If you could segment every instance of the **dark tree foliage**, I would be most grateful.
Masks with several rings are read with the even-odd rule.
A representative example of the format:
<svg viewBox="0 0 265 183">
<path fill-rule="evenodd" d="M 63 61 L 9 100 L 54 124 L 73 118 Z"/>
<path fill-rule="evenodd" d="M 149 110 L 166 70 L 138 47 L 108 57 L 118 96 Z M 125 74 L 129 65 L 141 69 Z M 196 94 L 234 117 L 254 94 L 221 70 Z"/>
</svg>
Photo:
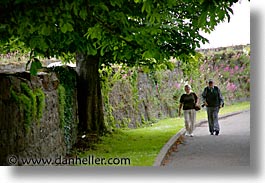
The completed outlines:
<svg viewBox="0 0 265 183">
<path fill-rule="evenodd" d="M 0 44 L 4 45 L 17 38 L 24 43 L 25 47 L 30 48 L 34 53 L 45 57 L 56 56 L 75 55 L 77 63 L 79 78 L 79 108 L 80 126 L 83 131 L 95 132 L 100 133 L 104 132 L 103 114 L 98 69 L 102 63 L 106 64 L 115 63 L 123 63 L 129 66 L 140 65 L 145 65 L 150 66 L 162 63 L 168 63 L 169 58 L 173 57 L 183 60 L 195 53 L 195 48 L 199 47 L 200 42 L 208 41 L 200 35 L 200 30 L 207 32 L 212 31 L 217 24 L 229 17 L 232 12 L 231 6 L 239 0 L 100 0 L 1 0 L 0 5 Z"/>
</svg>

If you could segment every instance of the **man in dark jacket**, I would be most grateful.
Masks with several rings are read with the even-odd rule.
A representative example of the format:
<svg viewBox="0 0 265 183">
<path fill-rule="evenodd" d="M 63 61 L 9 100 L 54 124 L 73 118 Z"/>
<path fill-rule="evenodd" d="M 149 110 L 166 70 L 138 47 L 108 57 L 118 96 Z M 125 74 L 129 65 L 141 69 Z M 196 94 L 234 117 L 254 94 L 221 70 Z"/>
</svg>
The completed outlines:
<svg viewBox="0 0 265 183">
<path fill-rule="evenodd" d="M 218 117 L 219 109 L 224 105 L 224 101 L 221 93 L 219 88 L 216 86 L 214 86 L 214 84 L 213 80 L 209 80 L 208 83 L 208 85 L 204 90 L 202 94 L 202 99 L 204 104 L 207 108 L 207 112 L 209 128 L 210 134 L 213 135 L 215 131 L 215 135 L 219 135 L 220 127 L 219 128 Z"/>
</svg>

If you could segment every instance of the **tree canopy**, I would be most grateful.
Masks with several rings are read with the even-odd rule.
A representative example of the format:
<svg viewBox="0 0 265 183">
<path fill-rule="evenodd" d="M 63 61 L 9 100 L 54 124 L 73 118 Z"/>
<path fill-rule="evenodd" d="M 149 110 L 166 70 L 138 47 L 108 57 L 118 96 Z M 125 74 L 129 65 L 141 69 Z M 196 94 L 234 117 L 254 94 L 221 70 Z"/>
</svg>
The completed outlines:
<svg viewBox="0 0 265 183">
<path fill-rule="evenodd" d="M 46 57 L 55 56 L 62 56 L 74 53 L 84 53 L 88 55 L 96 56 L 100 57 L 100 63 L 125 63 L 129 65 L 150 65 L 160 63 L 165 61 L 172 57 L 181 58 L 185 59 L 186 56 L 194 53 L 195 48 L 199 47 L 199 43 L 208 41 L 200 35 L 200 30 L 207 32 L 212 31 L 217 24 L 229 17 L 232 12 L 231 5 L 239 0 L 236 0 L 156 0 L 73 0 L 2 0 L 0 3 L 0 36 L 1 44 L 7 44 L 10 40 L 18 39 L 24 43 L 25 47 L 32 49 L 35 53 L 40 54 Z"/>
<path fill-rule="evenodd" d="M 199 45 L 207 40 L 200 35 L 200 31 L 210 32 L 220 22 L 225 20 L 232 12 L 231 6 L 239 0 L 117 0 L 4 0 L 0 0 L 0 44 L 6 46 L 3 48 L 11 48 L 15 44 L 31 50 L 31 54 L 34 59 L 36 54 L 46 57 L 62 56 L 65 57 L 74 56 L 77 62 L 77 70 L 78 79 L 77 89 L 79 125 L 80 131 L 85 133 L 89 132 L 104 133 L 105 127 L 103 116 L 103 110 L 100 81 L 98 69 L 103 63 L 106 65 L 114 63 L 125 64 L 129 66 L 140 65 L 151 67 L 161 64 L 163 64 L 170 68 L 173 64 L 168 60 L 172 57 L 183 61 L 190 64 L 189 59 L 194 58 L 195 50 Z M 34 62 L 32 74 L 36 74 L 40 64 Z"/>
</svg>

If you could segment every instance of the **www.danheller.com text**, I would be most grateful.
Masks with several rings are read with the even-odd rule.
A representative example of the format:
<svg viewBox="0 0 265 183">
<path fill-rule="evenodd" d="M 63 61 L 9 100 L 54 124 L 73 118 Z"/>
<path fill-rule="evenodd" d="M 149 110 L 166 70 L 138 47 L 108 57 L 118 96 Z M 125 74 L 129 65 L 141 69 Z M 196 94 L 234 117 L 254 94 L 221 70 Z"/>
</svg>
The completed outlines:
<svg viewBox="0 0 265 183">
<path fill-rule="evenodd" d="M 97 157 L 93 155 L 90 155 L 86 157 L 82 157 L 82 158 L 77 156 L 69 157 L 58 156 L 54 158 L 29 158 L 21 157 L 14 155 L 10 155 L 7 159 L 8 164 L 12 166 L 13 165 L 104 165 L 130 165 L 131 163 L 130 158 L 119 158 L 117 157 L 111 158 Z"/>
</svg>

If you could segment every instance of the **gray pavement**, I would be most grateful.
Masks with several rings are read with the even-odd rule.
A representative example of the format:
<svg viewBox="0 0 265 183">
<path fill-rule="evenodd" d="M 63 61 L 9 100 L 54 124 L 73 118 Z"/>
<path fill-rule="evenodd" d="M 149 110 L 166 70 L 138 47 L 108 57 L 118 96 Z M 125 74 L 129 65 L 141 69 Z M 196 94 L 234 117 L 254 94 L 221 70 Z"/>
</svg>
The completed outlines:
<svg viewBox="0 0 265 183">
<path fill-rule="evenodd" d="M 250 166 L 250 111 L 245 111 L 245 112 L 232 116 L 219 120 L 220 130 L 219 136 L 212 136 L 209 134 L 208 125 L 209 124 L 205 123 L 195 129 L 194 133 L 194 137 L 184 137 L 184 143 L 179 145 L 178 146 L 176 151 L 171 152 L 170 156 L 166 159 L 164 167 L 185 168 L 212 168 L 217 167 L 221 168 L 238 166 Z"/>
</svg>

